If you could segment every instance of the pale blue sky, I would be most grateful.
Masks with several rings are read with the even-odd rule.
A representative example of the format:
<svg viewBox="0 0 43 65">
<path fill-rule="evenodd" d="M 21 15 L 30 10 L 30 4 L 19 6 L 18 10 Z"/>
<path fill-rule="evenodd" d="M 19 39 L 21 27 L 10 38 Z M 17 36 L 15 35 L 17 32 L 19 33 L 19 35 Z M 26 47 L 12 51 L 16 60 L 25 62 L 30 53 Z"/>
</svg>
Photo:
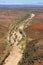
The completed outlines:
<svg viewBox="0 0 43 65">
<path fill-rule="evenodd" d="M 13 5 L 20 4 L 18 5 L 22 4 L 26 4 L 29 5 L 30 4 L 37 5 L 41 4 L 39 5 L 43 5 L 43 0 L 0 0 L 0 4 L 15 4 Z"/>
</svg>

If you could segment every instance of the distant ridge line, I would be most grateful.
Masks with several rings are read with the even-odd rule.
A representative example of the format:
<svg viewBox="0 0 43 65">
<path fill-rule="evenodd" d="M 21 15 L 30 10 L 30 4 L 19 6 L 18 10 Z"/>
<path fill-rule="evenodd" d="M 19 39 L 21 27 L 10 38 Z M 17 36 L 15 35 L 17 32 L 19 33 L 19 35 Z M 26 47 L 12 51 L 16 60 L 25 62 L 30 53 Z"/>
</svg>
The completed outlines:
<svg viewBox="0 0 43 65">
<path fill-rule="evenodd" d="M 0 5 L 0 8 L 4 8 L 2 7 L 7 8 L 18 7 L 43 7 L 43 5 Z"/>
</svg>

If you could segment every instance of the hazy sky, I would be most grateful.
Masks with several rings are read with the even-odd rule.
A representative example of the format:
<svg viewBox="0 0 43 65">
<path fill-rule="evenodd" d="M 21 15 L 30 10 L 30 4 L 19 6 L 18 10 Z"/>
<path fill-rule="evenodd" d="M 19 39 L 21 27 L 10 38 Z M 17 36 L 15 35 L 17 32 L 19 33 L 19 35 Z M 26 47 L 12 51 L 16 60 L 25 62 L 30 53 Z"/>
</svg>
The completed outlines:
<svg viewBox="0 0 43 65">
<path fill-rule="evenodd" d="M 0 4 L 34 4 L 32 5 L 36 4 L 34 5 L 40 5 L 38 4 L 43 5 L 43 0 L 0 0 Z"/>
</svg>

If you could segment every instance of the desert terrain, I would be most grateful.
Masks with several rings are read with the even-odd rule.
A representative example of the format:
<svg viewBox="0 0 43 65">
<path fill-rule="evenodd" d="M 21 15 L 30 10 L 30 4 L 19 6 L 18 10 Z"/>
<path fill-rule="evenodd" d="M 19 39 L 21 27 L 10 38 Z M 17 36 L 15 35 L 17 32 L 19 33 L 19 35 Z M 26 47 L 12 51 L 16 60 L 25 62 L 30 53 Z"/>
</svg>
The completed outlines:
<svg viewBox="0 0 43 65">
<path fill-rule="evenodd" d="M 43 65 L 43 8 L 38 7 L 40 8 L 30 8 L 26 7 L 28 8 L 22 7 L 24 8 L 13 8 L 5 10 L 7 9 L 5 8 L 6 9 L 1 11 L 0 9 L 0 65 L 13 65 L 11 64 L 15 65 L 13 64 L 18 65 Z"/>
<path fill-rule="evenodd" d="M 8 11 L 10 10 L 5 11 L 1 10 L 3 11 L 0 11 L 0 61 L 1 59 L 2 58 L 4 54 L 4 50 L 6 50 L 7 43 L 6 39 L 8 34 L 9 28 L 9 26 L 12 24 L 10 23 L 16 22 L 23 17 L 26 13 L 23 12 L 23 15 L 22 12 L 10 11 L 12 10 Z M 5 8 L 5 10 L 6 10 L 6 9 Z M 8 46 L 9 46 L 9 45 L 8 44 Z M 6 54 L 5 53 L 5 55 L 6 55 Z"/>
</svg>

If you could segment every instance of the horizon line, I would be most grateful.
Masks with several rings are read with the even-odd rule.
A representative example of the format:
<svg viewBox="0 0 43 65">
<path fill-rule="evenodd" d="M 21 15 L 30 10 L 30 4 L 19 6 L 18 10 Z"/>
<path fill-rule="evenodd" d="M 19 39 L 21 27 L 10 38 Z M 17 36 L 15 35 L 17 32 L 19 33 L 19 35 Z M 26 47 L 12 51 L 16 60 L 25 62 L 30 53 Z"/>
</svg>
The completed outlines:
<svg viewBox="0 0 43 65">
<path fill-rule="evenodd" d="M 1 5 L 27 5 L 25 6 L 32 5 L 37 5 L 35 6 L 39 5 L 37 6 L 43 6 L 43 5 L 37 4 L 0 4 Z"/>
</svg>

